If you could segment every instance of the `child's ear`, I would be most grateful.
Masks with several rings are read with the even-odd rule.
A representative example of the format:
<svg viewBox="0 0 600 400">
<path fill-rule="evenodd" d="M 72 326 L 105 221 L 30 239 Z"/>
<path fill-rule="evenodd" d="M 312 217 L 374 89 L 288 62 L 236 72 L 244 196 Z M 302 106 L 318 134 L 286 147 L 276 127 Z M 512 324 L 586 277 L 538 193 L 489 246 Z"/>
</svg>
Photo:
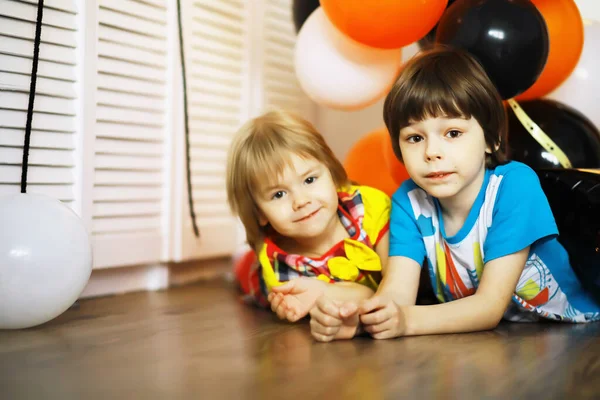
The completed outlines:
<svg viewBox="0 0 600 400">
<path fill-rule="evenodd" d="M 258 221 L 260 226 L 263 227 L 267 226 L 269 222 L 262 212 L 263 211 L 258 210 L 257 212 L 258 216 Z"/>
<path fill-rule="evenodd" d="M 491 146 L 490 145 L 486 145 L 485 153 L 488 154 L 492 154 Z M 500 147 L 500 145 L 499 143 L 494 146 L 496 152 Z"/>
</svg>

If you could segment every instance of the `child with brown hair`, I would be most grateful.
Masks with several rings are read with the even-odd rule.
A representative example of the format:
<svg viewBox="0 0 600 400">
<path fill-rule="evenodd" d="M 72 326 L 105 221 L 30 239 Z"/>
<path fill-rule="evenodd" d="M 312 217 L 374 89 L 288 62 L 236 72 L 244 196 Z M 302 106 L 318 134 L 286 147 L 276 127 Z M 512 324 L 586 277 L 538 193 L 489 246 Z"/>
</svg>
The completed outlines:
<svg viewBox="0 0 600 400">
<path fill-rule="evenodd" d="M 514 321 L 535 321 L 545 319 L 573 322 L 596 321 L 600 319 L 600 307 L 582 287 L 571 267 L 568 254 L 557 239 L 558 231 L 553 215 L 536 173 L 525 164 L 508 160 L 505 154 L 507 129 L 506 112 L 498 92 L 477 60 L 464 51 L 441 47 L 420 54 L 407 63 L 384 102 L 384 117 L 397 158 L 403 162 L 411 178 L 402 184 L 393 196 L 390 224 L 389 261 L 376 295 L 358 304 L 345 304 L 346 315 L 358 314 L 365 330 L 377 339 L 415 335 L 479 331 L 495 328 L 502 318 Z M 311 325 L 313 335 L 317 340 L 330 341 L 340 318 L 337 304 L 321 300 L 311 314 L 316 322 Z M 440 305 L 415 306 L 421 268 L 426 268 Z"/>
<path fill-rule="evenodd" d="M 307 315 L 321 296 L 332 301 L 357 301 L 370 297 L 377 288 L 383 265 L 387 262 L 390 200 L 382 191 L 368 187 L 350 185 L 344 169 L 315 128 L 304 119 L 285 111 L 272 111 L 250 121 L 241 128 L 233 142 L 228 156 L 227 173 L 227 191 L 230 207 L 243 223 L 248 242 L 257 255 L 257 260 L 247 275 L 236 277 L 245 283 L 249 293 L 259 305 L 269 306 L 280 318 L 295 321 Z M 349 338 L 355 335 L 359 323 L 355 320 L 351 324 L 341 323 L 331 329 L 335 338 Z"/>
</svg>

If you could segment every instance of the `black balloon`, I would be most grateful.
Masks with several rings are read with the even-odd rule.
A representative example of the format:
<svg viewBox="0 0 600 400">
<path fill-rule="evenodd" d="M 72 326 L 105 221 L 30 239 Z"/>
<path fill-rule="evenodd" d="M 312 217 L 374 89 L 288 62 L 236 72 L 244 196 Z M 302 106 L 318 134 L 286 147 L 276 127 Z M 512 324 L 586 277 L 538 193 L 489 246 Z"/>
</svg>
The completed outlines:
<svg viewBox="0 0 600 400">
<path fill-rule="evenodd" d="M 543 17 L 530 0 L 457 0 L 444 13 L 438 24 L 436 36 L 436 42 L 467 50 L 478 59 L 499 91 L 503 99 L 509 99 L 527 90 L 539 77 L 548 58 L 549 42 L 547 28 Z"/>
<path fill-rule="evenodd" d="M 549 100 L 536 99 L 519 103 L 527 114 L 555 143 L 565 154 L 569 159 L 573 168 L 600 168 L 600 134 L 592 122 L 575 110 L 561 103 Z M 511 109 L 508 110 L 509 120 L 508 145 L 510 158 L 524 163 L 535 169 L 550 168 L 562 168 L 559 162 L 550 155 L 528 132 L 516 117 Z"/>
<path fill-rule="evenodd" d="M 435 40 L 437 28 L 437 23 L 424 37 L 417 41 L 418 44 L 421 49 L 427 49 L 433 47 Z M 455 0 L 449 0 L 446 8 L 453 4 Z"/>
<path fill-rule="evenodd" d="M 296 32 L 297 33 L 311 13 L 317 9 L 320 5 L 320 0 L 293 0 L 292 12 L 293 20 Z"/>
<path fill-rule="evenodd" d="M 600 246 L 600 172 L 594 173 L 572 169 L 551 170 L 545 169 L 536 169 L 541 185 L 547 197 L 560 233 L 558 240 L 562 243 L 569 254 L 570 262 L 584 289 L 594 296 L 596 300 L 600 305 L 600 254 L 598 250 Z"/>
</svg>

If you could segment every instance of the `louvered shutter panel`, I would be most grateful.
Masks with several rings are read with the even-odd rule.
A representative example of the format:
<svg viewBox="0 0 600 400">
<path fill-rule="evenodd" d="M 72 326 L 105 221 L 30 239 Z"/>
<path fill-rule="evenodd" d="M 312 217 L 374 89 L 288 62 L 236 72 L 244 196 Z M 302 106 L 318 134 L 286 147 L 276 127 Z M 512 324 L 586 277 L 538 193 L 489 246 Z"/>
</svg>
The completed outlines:
<svg viewBox="0 0 600 400">
<path fill-rule="evenodd" d="M 314 123 L 316 108 L 314 104 L 304 93 L 300 87 L 296 77 L 294 63 L 294 53 L 296 37 L 292 16 L 292 0 L 264 0 L 263 47 L 264 51 L 262 72 L 263 76 L 264 109 L 280 108 L 295 112 Z"/>
<path fill-rule="evenodd" d="M 92 233 L 97 267 L 102 267 L 157 262 L 163 258 L 163 246 L 167 235 L 163 223 L 163 211 L 169 188 L 166 175 L 167 153 L 166 109 L 167 79 L 167 1 L 99 0 L 98 19 L 98 73 L 97 78 L 94 176 L 92 218 Z"/>
<path fill-rule="evenodd" d="M 44 3 L 43 24 L 39 57 L 37 86 L 32 124 L 27 192 L 44 194 L 56 198 L 77 209 L 75 202 L 75 160 L 77 125 L 76 71 L 77 65 L 77 11 L 74 0 L 48 0 Z M 23 147 L 27 112 L 37 13 L 37 1 L 0 0 L 0 195 L 20 192 Z"/>
<path fill-rule="evenodd" d="M 200 240 L 195 237 L 192 230 L 184 179 L 180 180 L 178 192 L 183 193 L 175 204 L 176 222 L 173 255 L 174 260 L 212 257 L 232 254 L 236 244 L 236 226 L 227 204 L 225 186 L 225 175 L 227 151 L 233 135 L 248 116 L 249 40 L 247 31 L 249 2 L 241 0 L 200 1 L 182 0 L 185 57 L 188 92 L 188 108 L 190 123 L 192 189 L 197 222 L 201 233 Z M 185 166 L 182 161 L 179 165 L 178 177 L 185 177 Z M 182 152 L 180 159 L 185 159 Z"/>
</svg>

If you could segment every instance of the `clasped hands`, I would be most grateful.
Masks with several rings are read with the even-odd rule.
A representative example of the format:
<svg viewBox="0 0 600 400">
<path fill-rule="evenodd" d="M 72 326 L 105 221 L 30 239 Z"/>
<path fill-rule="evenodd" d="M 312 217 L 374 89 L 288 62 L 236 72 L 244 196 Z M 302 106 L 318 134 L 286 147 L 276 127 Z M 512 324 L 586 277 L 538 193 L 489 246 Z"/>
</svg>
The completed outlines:
<svg viewBox="0 0 600 400">
<path fill-rule="evenodd" d="M 322 342 L 327 342 L 340 339 L 350 339 L 363 331 L 369 333 L 374 339 L 385 339 L 404 335 L 406 325 L 402 308 L 386 296 L 377 294 L 368 299 L 360 301 L 342 301 L 329 298 L 326 293 L 327 283 L 318 279 L 302 277 L 289 281 L 282 285 L 273 288 L 268 298 L 272 309 L 280 319 L 286 319 L 293 323 L 310 313 L 310 320 L 311 333 L 315 340 Z"/>
</svg>

